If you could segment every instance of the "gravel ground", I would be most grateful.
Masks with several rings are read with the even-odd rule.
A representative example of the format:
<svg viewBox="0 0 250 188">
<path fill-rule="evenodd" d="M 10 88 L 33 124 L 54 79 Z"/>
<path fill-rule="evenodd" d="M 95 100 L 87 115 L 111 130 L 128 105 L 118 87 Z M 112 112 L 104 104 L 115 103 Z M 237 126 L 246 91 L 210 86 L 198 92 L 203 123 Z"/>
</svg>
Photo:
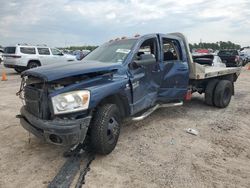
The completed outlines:
<svg viewBox="0 0 250 188">
<path fill-rule="evenodd" d="M 235 85 L 235 95 L 227 109 L 222 109 L 206 106 L 202 95 L 194 95 L 191 102 L 187 102 L 181 107 L 160 109 L 141 122 L 128 122 L 123 125 L 118 144 L 115 150 L 109 156 L 97 156 L 90 166 L 91 169 L 85 178 L 86 182 L 85 187 L 178 187 L 250 187 L 250 81 L 250 71 L 244 69 Z M 20 76 L 11 70 L 7 70 L 8 81 L 0 81 L 0 94 L 1 98 L 0 109 L 0 187 L 8 188 L 17 187 L 46 187 L 56 174 L 65 161 L 62 155 L 66 148 L 64 148 L 44 143 L 28 133 L 19 125 L 19 121 L 15 117 L 22 105 L 20 100 L 15 95 L 19 88 L 20 82 Z M 197 129 L 200 133 L 196 136 L 187 133 L 183 130 L 190 127 Z"/>
</svg>

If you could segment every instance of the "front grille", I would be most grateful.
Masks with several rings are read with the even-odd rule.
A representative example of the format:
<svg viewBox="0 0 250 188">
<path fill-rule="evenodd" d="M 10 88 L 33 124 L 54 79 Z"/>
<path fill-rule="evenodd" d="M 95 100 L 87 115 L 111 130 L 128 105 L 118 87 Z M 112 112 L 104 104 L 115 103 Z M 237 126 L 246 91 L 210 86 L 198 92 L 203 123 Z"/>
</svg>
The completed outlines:
<svg viewBox="0 0 250 188">
<path fill-rule="evenodd" d="M 24 77 L 22 80 L 21 84 L 20 89 L 17 94 L 18 94 L 21 99 L 24 100 L 25 104 L 25 109 L 30 113 L 38 118 L 46 120 L 48 120 L 51 118 L 51 114 L 49 105 L 48 94 L 48 85 L 42 80 L 39 78 L 30 76 L 28 77 Z"/>
<path fill-rule="evenodd" d="M 39 118 L 42 118 L 42 112 L 41 108 L 42 100 L 42 91 L 36 88 L 30 87 L 31 86 L 26 86 L 24 87 L 24 91 L 25 105 L 26 110 L 35 116 Z"/>
</svg>

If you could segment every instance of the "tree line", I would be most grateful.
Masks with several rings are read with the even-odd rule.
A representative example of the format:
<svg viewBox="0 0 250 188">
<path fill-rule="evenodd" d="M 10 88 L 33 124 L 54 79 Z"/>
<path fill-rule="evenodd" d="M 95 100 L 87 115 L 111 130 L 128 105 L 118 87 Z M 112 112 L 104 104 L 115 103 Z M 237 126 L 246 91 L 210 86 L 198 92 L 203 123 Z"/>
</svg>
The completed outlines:
<svg viewBox="0 0 250 188">
<path fill-rule="evenodd" d="M 215 50 L 228 49 L 234 49 L 238 50 L 242 48 L 241 47 L 239 44 L 236 44 L 230 41 L 225 42 L 223 41 L 217 41 L 219 42 L 211 43 L 201 42 L 199 43 L 189 44 L 191 50 L 194 49 L 198 49 L 202 48 L 203 49 L 211 49 Z"/>
<path fill-rule="evenodd" d="M 59 49 L 65 50 L 69 50 L 73 51 L 78 50 L 88 50 L 92 51 L 98 47 L 99 46 L 94 46 L 88 45 L 86 46 L 74 46 L 66 47 L 62 48 L 60 46 Z"/>
<path fill-rule="evenodd" d="M 201 42 L 199 43 L 189 44 L 190 50 L 195 49 L 201 49 L 199 48 L 206 49 L 220 50 L 223 49 L 234 49 L 238 50 L 241 49 L 241 46 L 230 41 L 225 42 L 223 41 L 217 41 L 219 42 L 211 43 Z M 74 51 L 75 50 L 89 50 L 91 51 L 98 47 L 99 46 L 93 46 L 90 45 L 86 46 L 73 46 L 61 48 L 59 49 L 65 49 Z"/>
<path fill-rule="evenodd" d="M 226 49 L 237 49 L 237 50 L 241 49 L 241 46 L 230 41 L 225 42 L 223 41 L 217 41 L 219 42 L 211 43 L 201 42 L 199 43 L 189 44 L 190 49 L 201 49 L 199 48 L 206 49 L 211 49 L 215 50 Z M 89 50 L 91 51 L 97 48 L 99 46 L 90 45 L 87 45 L 83 46 L 77 46 L 63 47 L 59 47 L 59 49 L 63 49 L 75 51 L 73 50 Z M 0 48 L 4 48 L 1 46 L 0 44 Z"/>
</svg>

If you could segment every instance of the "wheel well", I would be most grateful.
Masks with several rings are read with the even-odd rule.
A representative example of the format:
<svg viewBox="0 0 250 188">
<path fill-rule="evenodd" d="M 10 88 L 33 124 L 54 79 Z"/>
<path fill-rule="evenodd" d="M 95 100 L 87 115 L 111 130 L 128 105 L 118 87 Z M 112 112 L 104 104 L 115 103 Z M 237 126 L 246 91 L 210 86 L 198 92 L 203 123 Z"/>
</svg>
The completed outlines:
<svg viewBox="0 0 250 188">
<path fill-rule="evenodd" d="M 234 82 L 237 80 L 237 75 L 235 74 L 229 74 L 231 75 L 226 75 L 219 78 L 222 80 L 227 80 L 233 83 Z"/>
<path fill-rule="evenodd" d="M 41 65 L 41 64 L 39 60 L 29 60 L 27 67 L 31 62 L 35 62 L 39 64 L 40 67 Z"/>
<path fill-rule="evenodd" d="M 120 94 L 114 94 L 116 95 L 111 95 L 107 97 L 106 97 L 100 101 L 100 102 L 97 106 L 103 105 L 108 103 L 115 104 L 116 104 L 119 109 L 120 112 L 122 117 L 123 118 L 129 115 L 130 113 L 130 109 L 127 97 Z"/>
</svg>

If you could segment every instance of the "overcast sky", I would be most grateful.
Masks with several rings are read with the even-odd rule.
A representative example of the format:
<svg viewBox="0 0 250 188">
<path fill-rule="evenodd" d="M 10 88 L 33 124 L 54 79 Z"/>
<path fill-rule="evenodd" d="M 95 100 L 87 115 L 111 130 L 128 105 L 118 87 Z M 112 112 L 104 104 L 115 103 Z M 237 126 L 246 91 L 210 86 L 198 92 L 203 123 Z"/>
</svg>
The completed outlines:
<svg viewBox="0 0 250 188">
<path fill-rule="evenodd" d="M 7 45 L 20 43 L 41 44 L 47 44 L 51 46 L 88 45 L 98 45 L 113 38 L 124 36 L 132 36 L 137 33 L 142 34 L 159 32 L 163 33 L 176 32 L 182 32 L 187 36 L 190 42 L 199 42 L 201 38 L 203 42 L 207 42 L 226 41 L 230 40 L 243 46 L 250 45 L 250 1 L 246 0 L 106 0 L 24 0 L 0 0 L 0 45 Z"/>
</svg>

